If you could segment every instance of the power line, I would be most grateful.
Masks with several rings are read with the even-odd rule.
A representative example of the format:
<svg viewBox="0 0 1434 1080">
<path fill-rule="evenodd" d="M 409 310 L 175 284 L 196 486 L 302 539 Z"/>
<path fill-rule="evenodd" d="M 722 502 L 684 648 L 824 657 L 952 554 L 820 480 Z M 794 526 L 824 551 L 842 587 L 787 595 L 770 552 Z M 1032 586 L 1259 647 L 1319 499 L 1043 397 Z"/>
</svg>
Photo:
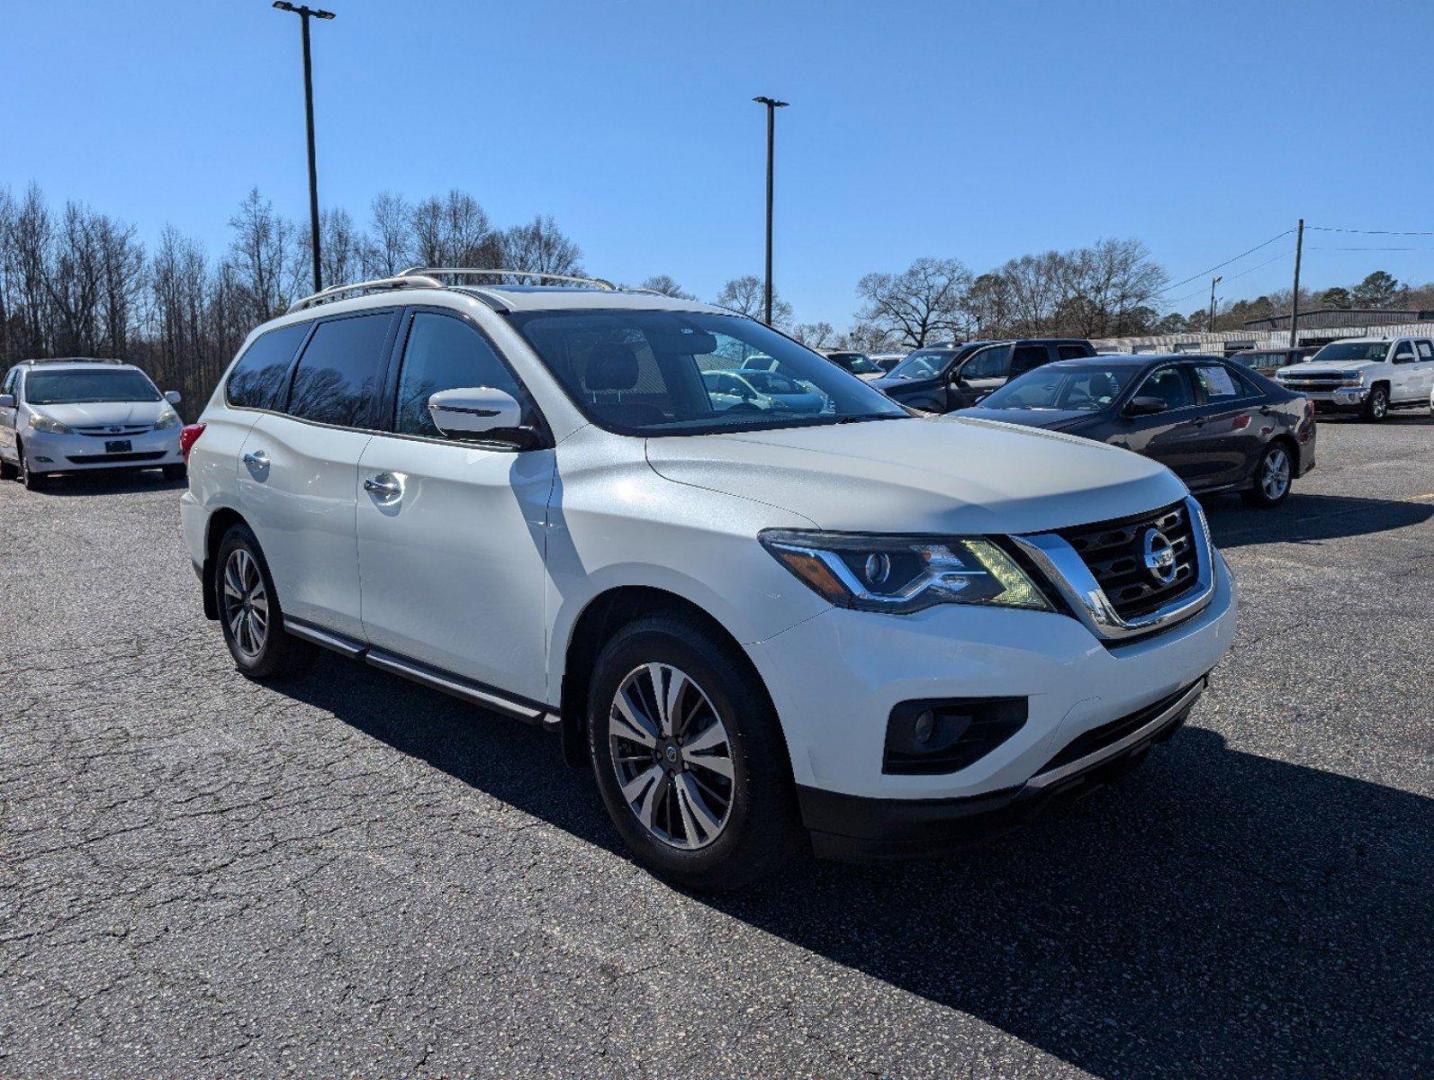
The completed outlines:
<svg viewBox="0 0 1434 1080">
<path fill-rule="evenodd" d="M 1307 225 L 1306 229 L 1332 232 L 1371 235 L 1402 236 L 1434 236 L 1434 231 L 1407 231 L 1362 229 L 1313 225 Z"/>
<path fill-rule="evenodd" d="M 1292 227 L 1251 248 L 1233 257 L 1172 284 L 1155 295 L 1162 295 L 1199 278 L 1205 277 L 1265 247 L 1294 232 Z"/>
<path fill-rule="evenodd" d="M 1405 247 L 1329 247 L 1318 246 L 1306 248 L 1313 251 L 1354 252 L 1434 252 L 1434 248 L 1409 246 Z"/>
<path fill-rule="evenodd" d="M 1226 276 L 1223 280 L 1226 282 L 1233 281 L 1267 267 L 1288 257 L 1293 254 L 1293 248 L 1284 251 L 1270 259 L 1234 274 Z M 1203 285 L 1202 288 L 1173 299 L 1164 301 L 1164 303 L 1172 307 L 1182 301 L 1198 295 L 1203 296 L 1205 291 Z"/>
</svg>

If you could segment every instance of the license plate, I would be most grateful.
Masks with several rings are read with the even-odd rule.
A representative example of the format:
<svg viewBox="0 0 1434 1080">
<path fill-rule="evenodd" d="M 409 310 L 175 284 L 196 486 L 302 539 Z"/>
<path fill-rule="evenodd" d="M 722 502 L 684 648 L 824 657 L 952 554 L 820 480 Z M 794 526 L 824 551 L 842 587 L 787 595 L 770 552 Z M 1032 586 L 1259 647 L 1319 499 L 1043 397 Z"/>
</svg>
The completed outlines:
<svg viewBox="0 0 1434 1080">
<path fill-rule="evenodd" d="M 108 440 L 105 444 L 106 453 L 129 453 L 132 449 L 132 444 L 131 440 Z"/>
</svg>

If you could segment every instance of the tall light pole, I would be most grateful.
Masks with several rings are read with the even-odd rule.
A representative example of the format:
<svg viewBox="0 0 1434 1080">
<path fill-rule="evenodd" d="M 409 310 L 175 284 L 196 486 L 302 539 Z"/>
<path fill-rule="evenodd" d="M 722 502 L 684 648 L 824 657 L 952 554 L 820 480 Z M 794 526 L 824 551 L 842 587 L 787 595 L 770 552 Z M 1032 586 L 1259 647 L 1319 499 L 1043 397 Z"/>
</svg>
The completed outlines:
<svg viewBox="0 0 1434 1080">
<path fill-rule="evenodd" d="M 766 96 L 759 96 L 752 99 L 757 103 L 765 105 L 767 113 L 766 217 L 765 275 L 764 284 L 764 322 L 770 326 L 772 322 L 773 292 L 772 264 L 773 260 L 774 124 L 775 109 L 787 107 L 789 103 Z"/>
<path fill-rule="evenodd" d="M 1210 308 L 1208 329 L 1211 333 L 1215 330 L 1216 309 L 1216 285 L 1223 280 L 1223 276 L 1216 276 L 1212 278 Z"/>
<path fill-rule="evenodd" d="M 311 228 L 311 243 L 313 282 L 315 293 L 322 290 L 320 245 L 320 221 L 317 184 L 310 37 L 309 22 L 311 18 L 330 20 L 336 18 L 334 13 L 291 3 L 286 0 L 274 0 L 273 7 L 279 10 L 294 13 L 301 19 L 307 138 Z"/>
</svg>

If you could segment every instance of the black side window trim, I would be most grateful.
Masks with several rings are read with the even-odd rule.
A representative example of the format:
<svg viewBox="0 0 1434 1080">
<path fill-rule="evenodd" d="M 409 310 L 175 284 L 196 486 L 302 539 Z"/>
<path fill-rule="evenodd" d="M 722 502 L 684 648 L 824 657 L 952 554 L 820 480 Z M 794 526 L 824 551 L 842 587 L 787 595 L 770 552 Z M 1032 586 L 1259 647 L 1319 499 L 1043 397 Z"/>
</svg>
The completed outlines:
<svg viewBox="0 0 1434 1080">
<path fill-rule="evenodd" d="M 276 411 L 291 419 L 342 430 L 369 431 L 377 430 L 379 417 L 375 415 L 385 395 L 393 363 L 393 348 L 398 326 L 402 320 L 403 306 L 393 306 L 358 310 L 313 320 L 309 330 L 291 363 L 285 378 L 282 407 L 276 406 Z M 299 365 L 307 352 L 320 325 L 356 318 L 380 315 L 388 315 L 390 321 L 382 351 L 379 385 L 380 389 L 369 406 L 367 424 L 360 426 L 331 424 L 294 415 L 291 410 L 293 386 Z"/>
<path fill-rule="evenodd" d="M 400 432 L 396 431 L 397 398 L 401 377 L 404 354 L 415 316 L 419 314 L 433 314 L 455 319 L 478 333 L 521 390 L 521 403 L 531 418 L 534 429 L 541 439 L 538 448 L 552 447 L 553 443 L 551 432 L 542 411 L 527 385 L 500 347 L 484 329 L 465 313 L 437 305 L 409 305 L 402 308 L 391 343 L 387 370 L 381 398 L 379 415 L 375 419 L 374 431 L 387 437 L 411 439 L 472 449 L 486 444 Z M 502 446 L 507 451 L 512 447 Z"/>
</svg>

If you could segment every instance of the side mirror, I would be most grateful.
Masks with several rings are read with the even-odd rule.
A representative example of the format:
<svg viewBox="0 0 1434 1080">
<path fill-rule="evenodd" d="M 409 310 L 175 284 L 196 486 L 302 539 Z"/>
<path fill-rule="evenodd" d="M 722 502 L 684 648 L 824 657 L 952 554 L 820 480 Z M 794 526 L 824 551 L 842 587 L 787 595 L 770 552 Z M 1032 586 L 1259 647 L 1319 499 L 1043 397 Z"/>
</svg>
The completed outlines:
<svg viewBox="0 0 1434 1080">
<path fill-rule="evenodd" d="M 1167 402 L 1160 398 L 1152 396 L 1139 396 L 1132 399 L 1125 407 L 1124 414 L 1129 417 L 1153 415 L 1166 411 L 1168 407 Z"/>
<path fill-rule="evenodd" d="M 16 408 L 16 399 L 14 395 L 6 393 L 7 394 L 0 394 L 0 408 Z"/>
<path fill-rule="evenodd" d="M 1415 362 L 1415 357 L 1413 353 L 1404 352 L 1396 354 L 1392 361 L 1397 364 L 1410 363 Z"/>
<path fill-rule="evenodd" d="M 171 405 L 177 405 L 181 403 L 182 398 L 180 392 L 174 390 L 164 391 L 164 399 Z"/>
<path fill-rule="evenodd" d="M 456 439 L 486 436 L 498 431 L 513 431 L 522 425 L 522 407 L 513 396 L 499 389 L 487 387 L 449 389 L 434 393 L 428 400 L 428 407 L 431 418 L 441 433 L 448 437 Z"/>
</svg>

